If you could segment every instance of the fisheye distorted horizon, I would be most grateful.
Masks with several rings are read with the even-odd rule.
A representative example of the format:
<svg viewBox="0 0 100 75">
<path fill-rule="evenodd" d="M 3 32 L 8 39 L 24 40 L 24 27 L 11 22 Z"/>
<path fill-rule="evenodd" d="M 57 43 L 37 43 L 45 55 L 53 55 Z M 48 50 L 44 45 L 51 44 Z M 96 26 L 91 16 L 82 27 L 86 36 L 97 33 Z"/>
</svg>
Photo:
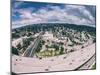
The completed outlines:
<svg viewBox="0 0 100 75">
<path fill-rule="evenodd" d="M 95 6 L 83 5 L 78 5 L 66 4 L 50 3 L 33 2 L 19 1 L 12 1 L 12 28 L 15 28 L 27 25 L 38 23 L 67 23 L 81 25 L 86 25 L 95 26 L 96 22 L 95 24 L 96 19 L 96 15 L 94 14 L 96 14 L 95 10 L 96 12 L 96 8 Z"/>
</svg>

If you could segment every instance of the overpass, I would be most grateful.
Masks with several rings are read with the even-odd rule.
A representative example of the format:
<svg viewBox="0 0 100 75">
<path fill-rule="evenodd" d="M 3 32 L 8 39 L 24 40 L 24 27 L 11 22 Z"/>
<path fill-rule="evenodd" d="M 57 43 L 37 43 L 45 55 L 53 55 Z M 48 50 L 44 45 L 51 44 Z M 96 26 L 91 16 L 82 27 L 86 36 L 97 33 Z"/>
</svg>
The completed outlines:
<svg viewBox="0 0 100 75">
<path fill-rule="evenodd" d="M 12 72 L 18 73 L 21 74 L 26 73 L 30 73 L 45 72 L 60 71 L 64 71 L 75 70 L 77 69 L 78 71 L 78 67 L 80 69 L 84 69 L 80 67 L 83 66 L 83 68 L 86 63 L 87 63 L 91 65 L 91 62 L 92 64 L 95 60 L 94 61 L 95 56 L 94 58 L 95 54 L 95 44 L 96 43 L 92 44 L 84 48 L 68 54 L 65 54 L 58 56 L 51 57 L 39 59 L 40 58 L 32 58 L 22 57 L 14 55 L 12 57 Z M 85 67 L 86 69 L 90 69 L 91 68 Z M 16 60 L 17 58 L 17 62 Z"/>
<path fill-rule="evenodd" d="M 40 36 L 36 36 L 38 37 L 33 41 L 31 45 L 29 45 L 29 46 L 23 54 L 22 56 L 27 57 L 33 57 L 35 53 L 35 51 L 36 51 L 39 44 L 41 40 L 43 32 L 42 34 L 42 32 L 38 35 Z"/>
</svg>

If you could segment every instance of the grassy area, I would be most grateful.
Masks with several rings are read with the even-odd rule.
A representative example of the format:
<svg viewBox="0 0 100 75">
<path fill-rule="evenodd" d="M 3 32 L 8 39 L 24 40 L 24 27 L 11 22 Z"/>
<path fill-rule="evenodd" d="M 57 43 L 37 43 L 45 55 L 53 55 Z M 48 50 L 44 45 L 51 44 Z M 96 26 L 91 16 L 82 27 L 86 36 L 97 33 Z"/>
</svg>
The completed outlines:
<svg viewBox="0 0 100 75">
<path fill-rule="evenodd" d="M 96 62 L 92 67 L 92 69 L 96 69 Z"/>
<path fill-rule="evenodd" d="M 50 57 L 60 55 L 60 51 L 58 50 L 47 50 L 37 53 L 37 56 L 40 57 Z"/>
</svg>

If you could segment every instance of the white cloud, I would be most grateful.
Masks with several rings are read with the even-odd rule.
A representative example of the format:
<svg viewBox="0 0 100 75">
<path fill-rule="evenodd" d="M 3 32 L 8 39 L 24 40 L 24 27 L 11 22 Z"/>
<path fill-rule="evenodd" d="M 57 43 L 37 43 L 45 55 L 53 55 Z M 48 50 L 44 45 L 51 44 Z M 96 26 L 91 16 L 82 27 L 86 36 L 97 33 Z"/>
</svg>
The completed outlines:
<svg viewBox="0 0 100 75">
<path fill-rule="evenodd" d="M 23 2 L 16 2 L 13 7 L 14 8 L 16 8 L 23 4 Z"/>
<path fill-rule="evenodd" d="M 62 22 L 76 24 L 91 25 L 89 24 L 94 25 L 95 23 L 95 19 L 91 14 L 85 7 L 86 6 L 72 5 L 65 5 L 65 7 L 63 9 L 58 6 L 49 6 L 42 8 L 38 9 L 37 11 L 33 12 L 34 8 L 30 7 L 32 8 L 26 9 L 20 9 L 16 11 L 18 12 L 22 15 L 20 15 L 21 20 L 19 21 L 15 21 L 14 20 L 13 25 L 21 24 L 19 25 L 29 24 L 36 23 L 51 22 Z M 48 9 L 50 8 L 51 10 Z"/>
</svg>

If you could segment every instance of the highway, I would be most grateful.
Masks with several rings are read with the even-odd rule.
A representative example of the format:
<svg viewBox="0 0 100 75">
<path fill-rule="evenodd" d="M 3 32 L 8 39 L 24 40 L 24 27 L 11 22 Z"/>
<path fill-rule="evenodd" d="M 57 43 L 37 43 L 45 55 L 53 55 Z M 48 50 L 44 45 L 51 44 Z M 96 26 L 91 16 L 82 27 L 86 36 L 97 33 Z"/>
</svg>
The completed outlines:
<svg viewBox="0 0 100 75">
<path fill-rule="evenodd" d="M 66 55 L 67 54 L 59 55 L 61 56 L 56 56 L 48 58 L 42 58 L 41 60 L 37 58 L 33 58 L 21 57 L 14 55 L 13 54 L 12 61 L 12 72 L 14 72 L 20 74 L 26 73 L 30 73 L 34 72 L 32 73 L 42 72 L 46 72 L 50 71 L 48 72 L 57 71 L 63 71 L 76 70 L 91 69 L 90 67 L 95 61 L 95 44 L 96 43 L 92 44 L 84 48 L 71 53 Z M 16 60 L 17 58 L 17 62 Z M 33 62 L 34 60 L 34 64 Z M 64 58 L 65 57 L 67 58 Z"/>
<path fill-rule="evenodd" d="M 91 64 L 92 66 L 95 61 L 95 59 L 96 55 L 94 54 L 87 62 L 83 64 L 78 68 L 75 70 L 80 70 L 91 69 Z"/>
<path fill-rule="evenodd" d="M 40 33 L 40 34 L 32 43 L 26 50 L 23 54 L 22 56 L 27 57 L 33 57 L 36 50 L 41 39 L 42 35 L 42 33 Z"/>
</svg>

